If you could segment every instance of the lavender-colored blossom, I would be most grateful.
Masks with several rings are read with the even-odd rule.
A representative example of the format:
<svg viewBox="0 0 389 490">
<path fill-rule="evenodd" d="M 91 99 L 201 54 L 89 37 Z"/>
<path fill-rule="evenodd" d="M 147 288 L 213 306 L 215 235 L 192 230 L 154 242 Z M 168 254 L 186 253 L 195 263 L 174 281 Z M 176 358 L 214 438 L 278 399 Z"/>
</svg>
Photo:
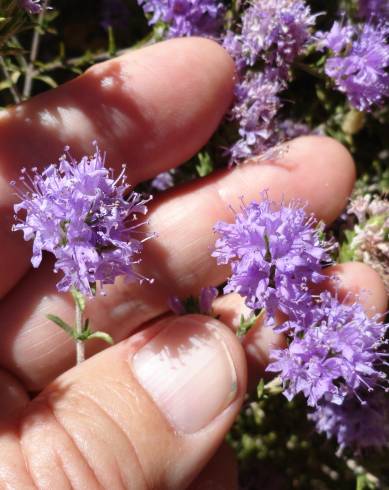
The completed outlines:
<svg viewBox="0 0 389 490">
<path fill-rule="evenodd" d="M 377 19 L 381 20 L 384 19 L 389 20 L 389 2 L 386 0 L 359 0 L 359 12 L 360 16 L 366 19 L 373 19 L 371 20 Z"/>
<path fill-rule="evenodd" d="M 311 15 L 309 8 L 303 0 L 254 0 L 242 15 L 242 26 L 239 34 L 228 30 L 223 41 L 223 45 L 233 58 L 239 75 L 239 80 L 235 88 L 235 104 L 231 112 L 231 118 L 238 123 L 239 137 L 230 149 L 231 162 L 236 163 L 241 160 L 260 155 L 265 156 L 268 150 L 280 142 L 280 138 L 275 128 L 275 118 L 281 106 L 279 94 L 286 87 L 290 65 L 306 44 L 310 36 L 310 31 L 315 21 L 315 15 Z M 255 68 L 260 63 L 265 65 L 263 72 L 257 72 Z"/>
<path fill-rule="evenodd" d="M 217 288 L 213 287 L 206 287 L 201 289 L 199 297 L 199 305 L 200 313 L 204 314 L 205 315 L 210 315 L 212 311 L 212 304 L 218 295 L 218 291 Z"/>
<path fill-rule="evenodd" d="M 280 68 L 287 68 L 299 53 L 309 38 L 311 28 L 314 24 L 316 16 L 312 15 L 308 6 L 303 0 L 255 0 L 245 12 L 242 17 L 242 28 L 240 37 L 241 49 L 241 54 L 248 66 L 253 66 L 261 59 L 267 63 Z"/>
<path fill-rule="evenodd" d="M 263 193 L 261 202 L 252 201 L 248 206 L 243 203 L 240 212 L 236 213 L 234 223 L 217 222 L 214 229 L 219 235 L 213 255 L 219 264 L 231 264 L 232 273 L 223 292 L 236 292 L 245 297 L 247 306 L 253 309 L 266 309 L 269 323 L 273 322 L 277 308 L 287 314 L 299 307 L 309 306 L 310 294 L 307 287 L 310 282 L 319 283 L 323 278 L 321 271 L 322 263 L 330 259 L 320 237 L 321 228 L 314 217 L 305 211 L 305 205 L 299 201 L 293 201 L 288 204 L 283 203 L 279 205 L 272 201 Z"/>
<path fill-rule="evenodd" d="M 174 186 L 174 179 L 172 173 L 168 171 L 159 174 L 153 179 L 150 186 L 159 191 L 164 191 Z"/>
<path fill-rule="evenodd" d="M 21 8 L 27 11 L 28 13 L 33 14 L 37 14 L 41 12 L 42 10 L 42 5 L 40 4 L 40 0 L 19 0 L 19 4 Z"/>
<path fill-rule="evenodd" d="M 389 25 L 380 24 L 375 26 L 371 23 L 361 26 L 345 26 L 341 28 L 336 22 L 325 40 L 321 39 L 318 45 L 330 48 L 336 56 L 330 56 L 325 64 L 325 73 L 333 79 L 338 90 L 345 93 L 351 105 L 361 111 L 370 111 L 374 105 L 379 105 L 389 93 L 389 76 L 386 70 L 389 65 L 389 46 L 386 39 L 389 34 Z"/>
<path fill-rule="evenodd" d="M 235 144 L 230 148 L 231 161 L 236 162 L 262 153 L 269 149 L 274 143 L 274 120 L 281 106 L 281 102 L 278 95 L 283 86 L 281 81 L 277 77 L 272 70 L 268 70 L 262 73 L 249 72 L 242 81 L 235 86 L 235 94 L 236 102 L 231 112 L 231 116 L 239 125 L 239 138 Z"/>
<path fill-rule="evenodd" d="M 179 37 L 196 35 L 213 37 L 217 35 L 222 25 L 225 8 L 220 1 L 214 0 L 138 0 L 138 3 L 142 6 L 145 13 L 150 14 L 149 24 L 153 25 L 159 22 L 163 22 L 169 24 L 168 37 Z"/>
<path fill-rule="evenodd" d="M 337 21 L 335 21 L 330 31 L 326 32 L 321 31 L 316 34 L 317 46 L 320 51 L 325 48 L 330 49 L 333 53 L 338 54 L 351 43 L 354 36 L 355 30 L 354 26 L 347 24 L 343 24 Z"/>
<path fill-rule="evenodd" d="M 51 164 L 41 174 L 34 168 L 32 177 L 24 170 L 20 179 L 24 188 L 18 191 L 21 202 L 15 205 L 15 212 L 25 211 L 24 219 L 19 219 L 13 230 L 23 230 L 24 240 L 33 240 L 33 255 L 31 261 L 34 268 L 41 264 L 43 250 L 50 252 L 56 257 L 55 272 L 61 270 L 65 276 L 57 285 L 58 291 L 68 291 L 72 286 L 90 297 L 93 293 L 94 285 L 98 280 L 101 285 L 112 284 L 117 276 L 122 275 L 128 280 L 141 280 L 142 276 L 134 270 L 134 264 L 140 262 L 139 255 L 143 247 L 142 242 L 152 235 L 139 231 L 138 214 L 144 215 L 147 211 L 146 202 L 139 194 L 133 192 L 128 195 L 129 187 L 125 182 L 124 168 L 118 177 L 114 179 L 112 170 L 105 168 L 105 157 L 96 146 L 96 153 L 90 157 L 85 156 L 78 162 L 67 152 L 60 159 L 58 164 Z"/>
<path fill-rule="evenodd" d="M 317 406 L 314 412 L 307 417 L 315 423 L 317 431 L 323 433 L 329 438 L 335 438 L 339 446 L 340 453 L 347 447 L 359 450 L 370 448 L 380 449 L 389 445 L 389 408 L 387 397 L 381 392 L 376 391 L 367 395 L 367 403 L 361 404 L 356 397 L 347 397 L 342 404 L 338 405 L 331 403 L 324 403 Z"/>
<path fill-rule="evenodd" d="M 289 325 L 292 329 L 295 322 L 297 332 L 286 349 L 273 350 L 271 354 L 273 361 L 268 367 L 268 371 L 278 373 L 284 385 L 284 394 L 289 400 L 302 391 L 310 406 L 315 406 L 324 401 L 340 405 L 348 397 L 354 395 L 358 398 L 358 391 L 365 389 L 369 392 L 386 381 L 386 377 L 382 369 L 383 355 L 380 350 L 388 326 L 380 322 L 379 314 L 369 317 L 359 303 L 348 304 L 340 302 L 328 292 L 324 292 L 317 303 L 310 308 L 311 316 L 308 322 L 301 328 L 301 319 L 296 315 L 294 320 L 289 320 Z"/>
</svg>

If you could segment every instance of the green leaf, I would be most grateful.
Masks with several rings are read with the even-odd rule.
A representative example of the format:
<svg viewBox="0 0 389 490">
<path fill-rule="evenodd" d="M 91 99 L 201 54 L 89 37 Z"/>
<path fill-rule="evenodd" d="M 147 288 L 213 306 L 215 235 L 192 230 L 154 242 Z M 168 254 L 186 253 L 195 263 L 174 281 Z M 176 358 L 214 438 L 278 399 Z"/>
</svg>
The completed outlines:
<svg viewBox="0 0 389 490">
<path fill-rule="evenodd" d="M 346 230 L 345 233 L 345 240 L 341 245 L 339 252 L 338 261 L 341 263 L 347 262 L 356 260 L 355 259 L 355 251 L 353 247 L 352 248 L 351 243 L 356 234 L 355 230 Z"/>
<path fill-rule="evenodd" d="M 261 379 L 257 386 L 257 393 L 258 399 L 261 399 L 264 393 L 265 389 L 265 383 L 263 378 L 261 378 Z"/>
<path fill-rule="evenodd" d="M 257 314 L 252 314 L 246 319 L 243 314 L 241 315 L 240 320 L 240 324 L 237 330 L 236 336 L 241 337 L 242 337 L 246 335 L 263 313 L 264 311 L 263 309 Z"/>
<path fill-rule="evenodd" d="M 11 82 L 8 80 L 4 80 L 0 82 L 0 91 L 2 91 L 8 89 L 12 86 Z"/>
<path fill-rule="evenodd" d="M 363 474 L 359 474 L 356 479 L 356 490 L 374 490 L 378 488 L 378 487 L 373 481 L 369 479 L 368 474 L 364 473 Z"/>
<path fill-rule="evenodd" d="M 46 315 L 48 319 L 55 323 L 57 325 L 72 337 L 74 336 L 74 332 L 73 328 L 64 321 L 59 317 L 55 315 L 49 314 L 47 315 Z"/>
<path fill-rule="evenodd" d="M 108 26 L 108 52 L 111 57 L 115 56 L 117 51 L 116 45 L 113 28 L 110 26 Z"/>
<path fill-rule="evenodd" d="M 209 153 L 205 152 L 200 152 L 198 155 L 199 164 L 196 167 L 197 172 L 200 177 L 204 177 L 210 174 L 213 170 L 213 163 Z"/>
<path fill-rule="evenodd" d="M 98 339 L 102 340 L 107 343 L 111 345 L 115 344 L 112 338 L 108 333 L 100 331 L 99 331 L 91 333 L 88 337 L 88 341 L 90 339 Z"/>
<path fill-rule="evenodd" d="M 51 77 L 47 75 L 36 75 L 34 78 L 34 79 L 39 80 L 45 83 L 52 88 L 56 88 L 58 85 L 56 81 Z"/>
<path fill-rule="evenodd" d="M 70 291 L 74 301 L 76 305 L 82 313 L 85 309 L 85 298 L 81 292 L 76 289 L 77 288 L 72 287 Z"/>
</svg>

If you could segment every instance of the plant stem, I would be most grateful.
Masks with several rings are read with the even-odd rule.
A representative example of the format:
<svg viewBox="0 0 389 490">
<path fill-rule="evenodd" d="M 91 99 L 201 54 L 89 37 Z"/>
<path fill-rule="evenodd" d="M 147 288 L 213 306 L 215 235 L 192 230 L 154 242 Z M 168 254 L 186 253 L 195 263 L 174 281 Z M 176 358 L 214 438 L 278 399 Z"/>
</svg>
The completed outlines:
<svg viewBox="0 0 389 490">
<path fill-rule="evenodd" d="M 132 46 L 122 49 L 116 51 L 113 57 L 108 51 L 97 53 L 87 53 L 89 54 L 63 60 L 61 59 L 46 63 L 42 67 L 38 67 L 32 71 L 32 76 L 40 75 L 57 69 L 76 68 L 92 65 L 98 62 L 105 61 L 115 57 L 123 55 L 145 46 L 152 44 L 153 38 L 149 36 Z"/>
<path fill-rule="evenodd" d="M 30 97 L 31 95 L 33 81 L 34 69 L 34 64 L 36 60 L 38 53 L 40 39 L 41 27 L 44 18 L 45 12 L 49 2 L 49 0 L 44 0 L 41 11 L 38 18 L 38 25 L 35 27 L 32 40 L 30 56 L 29 62 L 26 70 L 26 74 L 24 82 L 23 93 L 23 98 L 26 99 Z"/>
<path fill-rule="evenodd" d="M 76 309 L 75 322 L 76 332 L 78 335 L 82 334 L 83 330 L 83 313 L 76 301 L 75 305 Z M 78 364 L 82 363 L 85 359 L 85 342 L 82 340 L 76 340 L 76 360 L 77 364 Z"/>
<path fill-rule="evenodd" d="M 10 83 L 9 89 L 16 104 L 21 102 L 21 99 L 17 90 L 8 71 L 7 67 L 2 56 L 0 56 L 0 65 L 6 80 Z"/>
</svg>

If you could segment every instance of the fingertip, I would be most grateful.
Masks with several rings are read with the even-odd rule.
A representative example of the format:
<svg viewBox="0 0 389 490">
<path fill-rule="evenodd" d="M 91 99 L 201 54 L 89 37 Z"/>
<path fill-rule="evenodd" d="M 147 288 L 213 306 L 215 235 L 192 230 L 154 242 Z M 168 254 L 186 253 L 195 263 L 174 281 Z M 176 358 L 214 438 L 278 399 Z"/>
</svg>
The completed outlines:
<svg viewBox="0 0 389 490">
<path fill-rule="evenodd" d="M 319 213 L 321 218 L 328 223 L 333 222 L 346 206 L 354 185 L 356 176 L 355 165 L 350 153 L 343 145 L 333 138 L 325 136 L 310 135 L 299 137 L 289 143 L 290 147 L 284 159 L 288 160 L 288 154 L 293 155 L 293 161 L 298 163 L 294 169 L 296 176 L 297 194 L 306 198 L 310 207 Z"/>
<path fill-rule="evenodd" d="M 331 280 L 326 281 L 324 287 L 328 287 L 333 291 L 337 287 L 341 297 L 344 297 L 350 293 L 352 298 L 358 297 L 359 300 L 363 305 L 367 312 L 378 313 L 385 313 L 387 310 L 388 299 L 384 284 L 380 276 L 376 271 L 366 264 L 362 262 L 348 262 L 331 266 L 325 270 L 325 274 L 329 277 L 334 276 L 337 278 L 335 282 Z"/>
</svg>

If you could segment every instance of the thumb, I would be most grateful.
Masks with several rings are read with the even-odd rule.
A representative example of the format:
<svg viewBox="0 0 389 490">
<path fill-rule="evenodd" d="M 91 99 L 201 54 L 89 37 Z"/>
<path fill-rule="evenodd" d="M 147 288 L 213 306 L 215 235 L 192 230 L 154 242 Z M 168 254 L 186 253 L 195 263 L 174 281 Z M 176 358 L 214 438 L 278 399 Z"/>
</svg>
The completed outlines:
<svg viewBox="0 0 389 490">
<path fill-rule="evenodd" d="M 61 376 L 30 404 L 22 419 L 20 428 L 22 452 L 33 484 L 42 489 L 63 488 L 86 489 L 185 489 L 214 454 L 230 427 L 241 405 L 246 388 L 246 369 L 244 353 L 238 341 L 226 326 L 216 320 L 198 315 L 189 315 L 182 317 L 165 319 L 125 341 L 104 351 Z"/>
</svg>

